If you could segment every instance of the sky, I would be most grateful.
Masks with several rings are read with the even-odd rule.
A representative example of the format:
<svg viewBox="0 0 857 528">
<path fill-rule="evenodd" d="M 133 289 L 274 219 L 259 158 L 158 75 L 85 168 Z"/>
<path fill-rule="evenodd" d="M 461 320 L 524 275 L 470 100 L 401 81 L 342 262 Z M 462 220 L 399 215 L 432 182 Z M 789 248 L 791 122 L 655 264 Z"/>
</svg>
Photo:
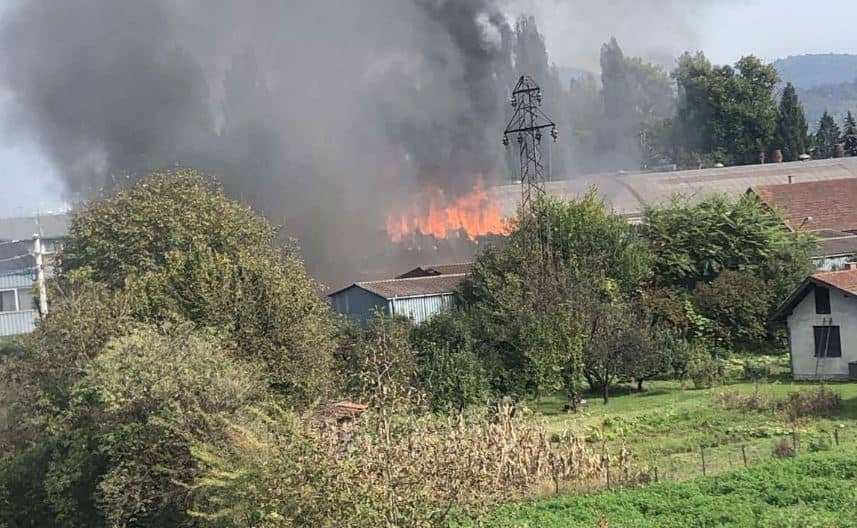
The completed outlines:
<svg viewBox="0 0 857 528">
<path fill-rule="evenodd" d="M 807 9 L 807 3 L 794 0 L 504 0 L 510 18 L 525 11 L 534 14 L 545 37 L 552 61 L 561 66 L 573 66 L 597 70 L 598 44 L 615 35 L 627 54 L 640 56 L 669 66 L 674 57 L 688 49 L 701 49 L 715 63 L 734 63 L 741 55 L 754 54 L 766 60 L 806 53 L 857 53 L 857 35 L 853 31 L 852 3 L 844 0 L 829 0 L 819 9 Z M 0 218 L 61 209 L 64 205 L 63 192 L 55 171 L 30 140 L 8 126 L 0 126 Z M 0 93 L 0 124 L 6 121 L 3 117 L 15 111 L 15 101 L 7 94 Z M 7 3 L 11 0 L 0 0 L 0 25 Z M 604 2 L 597 8 L 587 9 L 593 2 Z M 660 16 L 668 9 L 672 16 Z M 605 4 L 616 9 L 604 9 Z"/>
</svg>

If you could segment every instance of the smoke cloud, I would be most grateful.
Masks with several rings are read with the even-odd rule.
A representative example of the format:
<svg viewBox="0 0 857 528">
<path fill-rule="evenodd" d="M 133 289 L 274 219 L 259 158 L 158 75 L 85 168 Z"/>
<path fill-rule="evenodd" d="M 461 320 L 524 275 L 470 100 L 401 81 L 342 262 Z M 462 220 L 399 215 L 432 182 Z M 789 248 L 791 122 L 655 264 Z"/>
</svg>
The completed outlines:
<svg viewBox="0 0 857 528">
<path fill-rule="evenodd" d="M 232 196 L 250 204 L 298 238 L 312 273 L 330 283 L 353 277 L 362 271 L 383 269 L 385 236 L 381 232 L 390 207 L 430 184 L 452 194 L 471 190 L 478 179 L 493 183 L 509 181 L 498 134 L 505 123 L 508 92 L 517 79 L 510 0 L 363 0 L 359 2 L 263 0 L 248 3 L 229 0 L 68 0 L 28 0 L 8 7 L 0 34 L 0 81 L 11 95 L 16 109 L 5 125 L 33 138 L 62 176 L 69 198 L 87 198 L 152 169 L 181 164 L 214 173 Z M 586 43 L 595 52 L 604 38 Z"/>
</svg>

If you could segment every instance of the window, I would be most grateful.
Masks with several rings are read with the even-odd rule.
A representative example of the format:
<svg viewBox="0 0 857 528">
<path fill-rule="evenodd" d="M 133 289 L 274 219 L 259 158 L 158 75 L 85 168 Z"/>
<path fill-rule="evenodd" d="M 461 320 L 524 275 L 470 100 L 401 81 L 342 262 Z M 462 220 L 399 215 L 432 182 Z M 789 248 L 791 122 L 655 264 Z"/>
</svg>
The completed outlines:
<svg viewBox="0 0 857 528">
<path fill-rule="evenodd" d="M 840 326 L 814 326 L 815 357 L 837 357 L 842 357 L 840 335 Z"/>
<path fill-rule="evenodd" d="M 831 314 L 830 293 L 828 288 L 816 285 L 814 289 L 816 314 Z"/>
<path fill-rule="evenodd" d="M 17 301 L 16 290 L 12 289 L 13 290 L 0 290 L 0 312 L 8 312 L 17 311 Z"/>
</svg>

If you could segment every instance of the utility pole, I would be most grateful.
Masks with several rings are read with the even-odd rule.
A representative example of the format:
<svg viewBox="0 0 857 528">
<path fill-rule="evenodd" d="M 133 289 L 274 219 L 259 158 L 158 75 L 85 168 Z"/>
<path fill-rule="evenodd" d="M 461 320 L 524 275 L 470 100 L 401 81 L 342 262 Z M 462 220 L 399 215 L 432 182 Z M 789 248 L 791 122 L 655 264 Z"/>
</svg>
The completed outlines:
<svg viewBox="0 0 857 528">
<path fill-rule="evenodd" d="M 34 245 L 34 251 L 36 270 L 36 280 L 39 297 L 38 309 L 41 317 L 45 317 L 48 313 L 48 305 L 47 296 L 44 273 L 43 255 L 43 251 L 40 234 L 33 235 Z"/>
<path fill-rule="evenodd" d="M 541 109 L 543 96 L 539 86 L 529 75 L 522 75 L 513 91 L 510 102 L 514 112 L 503 133 L 503 143 L 507 148 L 510 143 L 510 135 L 519 146 L 520 165 L 521 203 L 524 225 L 520 226 L 528 235 L 527 243 L 530 256 L 541 260 L 546 247 L 541 241 L 543 228 L 541 219 L 536 206 L 546 195 L 546 179 L 542 148 L 543 131 L 548 131 L 555 143 L 558 137 L 556 125 Z"/>
</svg>

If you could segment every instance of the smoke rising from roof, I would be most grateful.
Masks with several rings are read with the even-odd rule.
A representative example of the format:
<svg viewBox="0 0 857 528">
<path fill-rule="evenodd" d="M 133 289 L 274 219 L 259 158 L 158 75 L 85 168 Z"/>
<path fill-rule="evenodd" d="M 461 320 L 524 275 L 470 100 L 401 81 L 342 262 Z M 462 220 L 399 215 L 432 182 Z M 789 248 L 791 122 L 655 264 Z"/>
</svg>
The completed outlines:
<svg viewBox="0 0 857 528">
<path fill-rule="evenodd" d="M 150 169 L 178 164 L 200 168 L 217 175 L 232 196 L 251 204 L 300 240 L 311 272 L 325 280 L 355 274 L 382 228 L 390 205 L 431 184 L 453 193 L 469 191 L 480 177 L 487 182 L 509 181 L 498 138 L 507 114 L 504 101 L 517 76 L 514 65 L 514 31 L 507 19 L 509 0 L 362 0 L 358 2 L 260 0 L 249 3 L 226 0 L 150 0 L 143 2 L 104 0 L 32 0 L 9 6 L 0 35 L 0 81 L 12 94 L 16 110 L 6 125 L 33 137 L 60 173 L 71 197 L 89 197 Z M 596 51 L 600 42 L 588 44 Z"/>
</svg>

